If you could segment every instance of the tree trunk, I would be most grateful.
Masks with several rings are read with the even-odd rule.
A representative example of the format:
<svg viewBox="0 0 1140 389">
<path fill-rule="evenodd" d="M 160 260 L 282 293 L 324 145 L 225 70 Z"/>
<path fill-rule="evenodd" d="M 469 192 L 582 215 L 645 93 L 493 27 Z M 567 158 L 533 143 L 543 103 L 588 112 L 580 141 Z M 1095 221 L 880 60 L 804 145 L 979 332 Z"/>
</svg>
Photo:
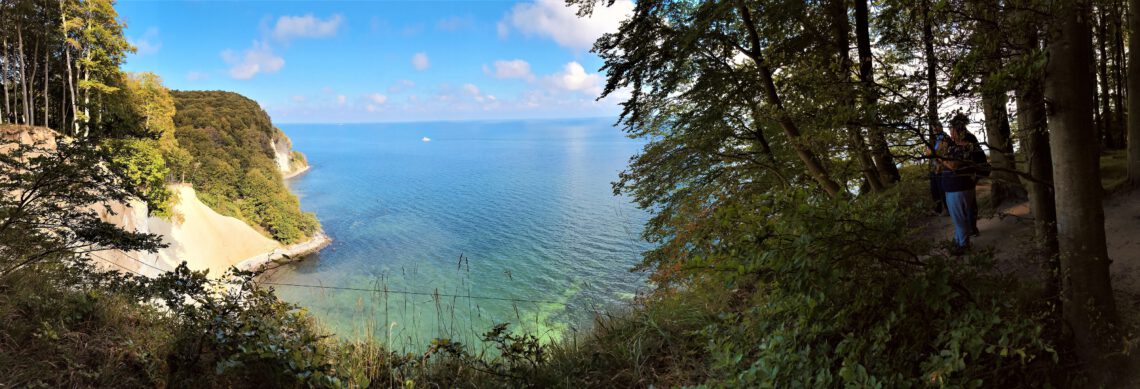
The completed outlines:
<svg viewBox="0 0 1140 389">
<path fill-rule="evenodd" d="M 1114 125 L 1110 130 L 1114 141 L 1111 149 L 1120 149 L 1125 147 L 1124 143 L 1126 142 L 1124 133 L 1125 121 L 1125 104 L 1124 102 L 1125 90 L 1124 70 L 1125 66 L 1122 20 L 1120 15 L 1124 12 L 1122 5 L 1114 1 L 1116 11 L 1113 16 L 1114 30 L 1112 37 L 1113 39 L 1113 55 L 1115 65 L 1113 69 L 1114 81 L 1114 98 L 1115 110 Z"/>
<path fill-rule="evenodd" d="M 850 48 L 849 35 L 850 28 L 849 24 L 846 4 L 844 0 L 830 0 L 829 9 L 832 28 L 833 42 L 835 46 L 839 67 L 835 76 L 844 96 L 840 100 L 841 109 L 847 109 L 851 112 L 858 112 L 854 96 L 855 92 L 848 73 L 854 66 L 849 53 Z M 858 160 L 863 175 L 872 192 L 877 193 L 884 191 L 884 187 L 872 157 L 866 145 L 860 128 L 849 124 L 846 128 L 849 142 L 849 152 L 852 157 Z"/>
<path fill-rule="evenodd" d="M 3 90 L 4 100 L 4 109 L 2 117 L 0 117 L 0 123 L 4 123 L 8 122 L 8 115 L 11 115 L 13 107 L 10 104 L 10 98 L 8 88 L 9 84 L 7 76 L 9 74 L 9 70 L 11 59 L 8 54 L 8 45 L 7 36 L 5 36 L 2 43 L 3 67 L 0 67 L 0 86 Z"/>
<path fill-rule="evenodd" d="M 1088 0 L 1063 1 L 1054 12 L 1056 19 L 1051 31 L 1046 72 L 1045 95 L 1050 104 L 1048 115 L 1051 151 L 1054 164 L 1054 183 L 1056 192 L 1058 238 L 1063 284 L 1063 316 L 1072 334 L 1078 356 L 1091 367 L 1097 381 L 1093 385 L 1112 385 L 1116 361 L 1109 355 L 1120 350 L 1118 320 L 1109 274 L 1109 260 L 1106 249 L 1102 196 L 1096 140 L 1092 135 L 1092 82 L 1086 69 L 1091 59 L 1088 48 L 1091 44 Z"/>
<path fill-rule="evenodd" d="M 1017 103 L 1019 128 L 1028 174 L 1034 180 L 1026 180 L 1031 210 L 1034 220 L 1036 242 L 1042 257 L 1047 259 L 1044 267 L 1051 280 L 1046 289 L 1046 296 L 1058 296 L 1062 286 L 1058 278 L 1059 264 L 1057 260 L 1057 236 L 1055 195 L 1052 183 L 1053 169 L 1046 115 L 1046 107 L 1040 80 L 1032 79 L 1019 88 Z"/>
<path fill-rule="evenodd" d="M 1016 89 L 1018 135 L 1021 140 L 1020 150 L 1026 162 L 1024 166 L 1029 178 L 1022 183 L 1028 190 L 1030 206 L 1034 219 L 1035 241 L 1046 283 L 1043 294 L 1046 300 L 1053 308 L 1048 311 L 1045 322 L 1046 337 L 1059 343 L 1064 342 L 1061 291 L 1060 267 L 1057 244 L 1055 196 L 1052 183 L 1053 170 L 1047 123 L 1047 112 L 1042 83 L 1043 69 L 1031 67 L 1023 79 L 1019 80 Z M 1038 16 L 1024 6 L 1016 15 L 1016 26 L 1013 30 L 1021 33 L 1019 44 L 1021 60 L 1037 58 L 1042 52 Z M 1023 1 L 1015 5 L 1025 5 Z M 1095 74 L 1089 71 L 1090 78 Z"/>
<path fill-rule="evenodd" d="M 83 88 L 83 103 L 84 121 L 82 138 L 87 138 L 89 135 L 91 124 L 90 107 L 91 87 Z M 90 66 L 83 68 L 83 81 L 89 84 L 90 74 Z M 87 49 L 86 59 L 85 63 L 90 63 L 91 58 L 90 49 Z"/>
<path fill-rule="evenodd" d="M 1129 0 L 1129 48 L 1128 52 L 1129 60 L 1127 83 L 1128 81 L 1128 125 L 1127 148 L 1128 170 L 1130 185 L 1134 188 L 1140 188 L 1140 65 L 1140 15 L 1140 0 Z"/>
<path fill-rule="evenodd" d="M 924 47 L 924 53 L 926 64 L 926 78 L 928 90 L 928 104 L 927 117 L 930 127 L 934 129 L 942 129 L 938 108 L 940 104 L 937 86 L 937 59 L 935 55 L 933 43 L 933 31 L 932 18 L 930 6 L 930 0 L 922 0 L 922 12 L 923 34 L 922 39 Z"/>
<path fill-rule="evenodd" d="M 50 64 L 49 49 L 45 48 L 44 53 L 44 66 L 43 89 L 43 127 L 50 127 L 49 104 L 51 100 L 49 93 L 49 84 Z"/>
<path fill-rule="evenodd" d="M 72 135 L 78 135 L 79 131 L 79 124 L 75 117 L 78 113 L 76 98 L 77 92 L 72 69 L 72 60 L 70 54 L 72 47 L 68 41 L 66 12 L 62 0 L 60 4 L 61 16 L 61 24 L 62 36 L 64 44 L 63 48 L 64 52 L 64 60 L 67 70 L 67 93 L 70 103 L 70 114 L 63 117 L 63 119 L 68 119 L 63 123 L 71 127 Z"/>
<path fill-rule="evenodd" d="M 29 86 L 28 99 L 28 112 L 29 114 L 27 124 L 32 126 L 36 125 L 36 97 L 35 95 L 36 91 L 35 84 L 40 67 L 36 60 L 39 52 L 40 42 L 37 40 L 33 46 L 31 55 L 32 63 L 30 67 L 28 80 L 30 84 Z M 27 61 L 26 56 L 24 61 Z"/>
<path fill-rule="evenodd" d="M 884 135 L 882 127 L 878 125 L 878 94 L 874 79 L 873 66 L 873 56 L 870 43 L 869 28 L 869 17 L 868 0 L 855 0 L 856 35 L 859 60 L 860 64 L 859 73 L 860 80 L 863 84 L 864 111 L 866 115 L 868 133 L 875 165 L 878 170 L 880 178 L 887 183 L 899 182 L 900 175 Z"/>
<path fill-rule="evenodd" d="M 987 138 L 987 142 L 990 148 L 990 160 L 994 169 L 991 175 L 993 207 L 996 208 L 1008 199 L 1022 199 L 1026 194 L 1016 174 L 1016 165 L 1012 143 L 1010 138 L 1011 132 L 1006 105 L 1008 101 L 1004 91 L 1000 93 L 983 93 L 983 108 Z"/>
<path fill-rule="evenodd" d="M 846 193 L 830 176 L 819 159 L 801 139 L 801 134 L 797 126 L 785 109 L 774 83 L 770 67 L 760 53 L 760 39 L 748 8 L 737 1 L 737 6 L 740 11 L 751 41 L 751 49 L 746 53 L 756 64 L 764 97 L 767 104 L 774 111 L 777 123 L 780 125 L 797 155 L 805 165 L 808 172 L 831 198 L 839 197 L 841 192 Z"/>
<path fill-rule="evenodd" d="M 1025 192 L 1016 173 L 1016 165 L 1009 121 L 1007 88 L 998 78 L 1004 66 L 1004 51 L 1000 43 L 987 38 L 1000 35 L 998 25 L 984 22 L 978 24 L 974 39 L 981 46 L 983 73 L 981 87 L 981 94 L 986 140 L 990 150 L 989 158 L 993 169 L 991 176 L 992 188 L 991 195 L 993 209 L 997 209 L 1008 200 L 1025 198 Z M 982 1 L 975 4 L 975 8 L 983 14 L 1000 15 L 1003 10 L 998 7 L 996 3 Z"/>
<path fill-rule="evenodd" d="M 29 101 L 29 96 L 27 82 L 27 67 L 22 36 L 22 27 L 18 24 L 16 28 L 18 39 L 18 58 L 20 62 L 20 73 L 22 93 L 22 107 L 23 119 L 17 121 L 25 124 L 30 124 L 28 121 L 31 115 L 31 107 Z"/>
<path fill-rule="evenodd" d="M 1094 136 L 1106 147 L 1111 147 L 1112 142 L 1111 137 L 1111 130 L 1113 126 L 1113 117 L 1110 106 L 1111 102 L 1110 95 L 1111 90 L 1108 69 L 1109 58 L 1107 50 L 1107 45 L 1108 37 L 1106 12 L 1102 7 L 1098 7 L 1100 11 L 1098 18 L 1099 22 L 1097 26 L 1097 46 L 1099 49 L 1099 61 L 1095 61 L 1098 71 L 1100 83 L 1100 88 L 1099 93 L 1094 89 L 1100 104 L 1100 119 L 1096 128 L 1097 132 Z"/>
</svg>

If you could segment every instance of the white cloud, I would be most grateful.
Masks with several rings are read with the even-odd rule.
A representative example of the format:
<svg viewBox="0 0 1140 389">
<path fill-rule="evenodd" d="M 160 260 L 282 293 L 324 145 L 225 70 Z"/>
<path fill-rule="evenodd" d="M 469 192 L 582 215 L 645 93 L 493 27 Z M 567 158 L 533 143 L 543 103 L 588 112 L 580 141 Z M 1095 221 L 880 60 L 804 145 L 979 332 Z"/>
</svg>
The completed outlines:
<svg viewBox="0 0 1140 389">
<path fill-rule="evenodd" d="M 186 81 L 196 81 L 205 80 L 209 79 L 209 74 L 203 72 L 195 71 L 191 71 L 186 74 Z"/>
<path fill-rule="evenodd" d="M 143 56 L 157 53 L 162 47 L 162 42 L 158 41 L 159 30 L 155 27 L 151 27 L 146 30 L 144 34 L 140 37 L 132 39 L 128 39 L 129 43 L 136 48 L 136 55 Z"/>
<path fill-rule="evenodd" d="M 254 41 L 251 48 L 243 51 L 240 55 L 229 49 L 222 52 L 222 57 L 225 62 L 230 65 L 229 73 L 232 78 L 239 79 L 249 79 L 260 73 L 275 73 L 283 67 L 285 62 L 282 58 L 274 54 L 272 49 L 267 43 L 263 42 Z"/>
<path fill-rule="evenodd" d="M 412 37 L 420 35 L 425 29 L 424 25 L 421 23 L 417 24 L 407 25 L 402 29 L 401 34 L 406 37 Z"/>
<path fill-rule="evenodd" d="M 493 63 L 493 68 L 489 68 L 485 64 L 483 68 L 484 73 L 498 79 L 509 79 L 513 78 L 524 79 L 530 81 L 534 80 L 534 76 L 531 71 L 530 64 L 524 60 L 518 59 L 513 60 L 498 60 Z"/>
<path fill-rule="evenodd" d="M 303 103 L 305 100 L 306 102 L 306 97 L 302 95 L 294 95 L 293 97 L 292 95 L 292 100 L 297 103 Z"/>
<path fill-rule="evenodd" d="M 272 33 L 275 38 L 284 41 L 294 38 L 300 37 L 309 38 L 319 38 L 335 36 L 339 29 L 344 19 L 341 15 L 337 14 L 323 20 L 310 14 L 302 16 L 283 16 L 279 17 L 273 29 Z"/>
<path fill-rule="evenodd" d="M 428 57 L 426 53 L 422 52 L 417 52 L 419 53 L 414 54 L 411 60 L 411 63 L 416 70 L 421 71 L 428 69 L 430 66 L 430 62 Z"/>
<path fill-rule="evenodd" d="M 405 79 L 401 79 L 389 87 L 388 90 L 389 93 L 400 93 L 410 89 L 414 88 L 416 84 L 413 81 Z"/>
<path fill-rule="evenodd" d="M 378 105 L 380 105 L 384 104 L 388 101 L 388 97 L 385 95 L 378 93 L 374 93 L 368 96 L 369 100 Z M 371 103 L 370 106 L 372 106 Z"/>
<path fill-rule="evenodd" d="M 463 85 L 463 89 L 471 98 L 477 102 L 482 103 L 488 100 L 492 100 L 496 99 L 492 96 L 486 96 L 482 94 L 478 87 L 473 84 L 468 83 Z"/>
<path fill-rule="evenodd" d="M 545 83 L 554 89 L 559 90 L 584 93 L 597 96 L 601 94 L 603 81 L 601 75 L 597 73 L 587 73 L 582 65 L 575 61 L 573 61 L 563 66 L 563 71 L 544 77 Z"/>
<path fill-rule="evenodd" d="M 578 18 L 576 9 L 566 6 L 563 0 L 536 0 L 535 2 L 515 5 L 499 24 L 497 29 L 500 37 L 506 37 L 509 33 L 506 27 L 509 25 L 527 36 L 537 36 L 551 38 L 560 45 L 576 50 L 588 50 L 603 33 L 615 32 L 622 21 L 633 12 L 634 6 L 632 0 L 618 0 L 610 7 L 595 7 L 591 16 L 587 18 Z"/>
<path fill-rule="evenodd" d="M 347 102 L 347 97 L 344 95 L 337 95 L 336 98 L 337 104 L 342 106 L 346 104 Z"/>
<path fill-rule="evenodd" d="M 472 17 L 468 16 L 464 17 L 455 16 L 439 20 L 436 25 L 437 29 L 445 31 L 456 31 L 470 28 L 474 26 L 474 21 Z"/>
<path fill-rule="evenodd" d="M 369 112 L 376 112 L 378 109 L 378 107 L 372 104 L 368 104 L 367 106 L 366 104 L 366 110 Z"/>
<path fill-rule="evenodd" d="M 509 36 L 509 26 L 504 19 L 504 21 L 499 21 L 496 25 L 497 34 L 499 38 L 504 39 Z"/>
</svg>

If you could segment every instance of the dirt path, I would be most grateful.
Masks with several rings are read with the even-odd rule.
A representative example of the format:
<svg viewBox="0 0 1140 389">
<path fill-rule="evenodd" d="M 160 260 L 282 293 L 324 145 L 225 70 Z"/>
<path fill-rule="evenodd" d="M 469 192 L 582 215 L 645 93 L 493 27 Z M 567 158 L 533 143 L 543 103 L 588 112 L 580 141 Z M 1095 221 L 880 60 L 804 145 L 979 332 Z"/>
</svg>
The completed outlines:
<svg viewBox="0 0 1140 389">
<path fill-rule="evenodd" d="M 1112 275 L 1112 282 L 1117 305 L 1127 329 L 1132 333 L 1131 338 L 1140 337 L 1140 190 L 1133 190 L 1130 192 L 1117 194 L 1106 201 L 1105 208 L 1106 221 L 1105 225 L 1109 255 L 1113 262 L 1110 268 Z"/>
<path fill-rule="evenodd" d="M 1115 194 L 1106 199 L 1104 206 L 1106 238 L 1109 256 L 1113 261 L 1111 268 L 1113 286 L 1122 314 L 1130 310 L 1136 328 L 1140 328 L 1140 189 Z M 1041 275 L 1037 264 L 1039 260 L 1030 252 L 1033 245 L 1033 216 L 1027 202 L 1002 209 L 996 213 L 983 207 L 977 224 L 982 236 L 970 238 L 974 251 L 989 249 L 993 250 L 1001 270 L 1022 272 L 1031 277 Z M 948 216 L 934 217 L 932 223 L 939 239 L 950 240 L 953 236 L 953 224 Z M 985 197 L 987 188 L 979 186 L 979 197 Z"/>
<path fill-rule="evenodd" d="M 1104 201 L 1106 240 L 1109 256 L 1113 260 L 1110 269 L 1114 295 L 1126 338 L 1134 342 L 1140 339 L 1140 189 L 1113 194 Z M 1012 272 L 1031 282 L 1044 279 L 1040 266 L 1040 259 L 1033 252 L 1033 216 L 1027 203 L 1022 203 L 994 212 L 983 205 L 979 215 L 978 226 L 982 236 L 971 238 L 973 250 L 993 250 L 999 271 Z M 953 236 L 953 225 L 948 216 L 933 217 L 926 231 L 943 240 L 950 240 Z M 1130 387 L 1140 387 L 1140 354 L 1134 351 L 1128 369 L 1134 376 L 1126 379 Z M 979 198 L 988 195 L 988 188 L 979 187 Z"/>
</svg>

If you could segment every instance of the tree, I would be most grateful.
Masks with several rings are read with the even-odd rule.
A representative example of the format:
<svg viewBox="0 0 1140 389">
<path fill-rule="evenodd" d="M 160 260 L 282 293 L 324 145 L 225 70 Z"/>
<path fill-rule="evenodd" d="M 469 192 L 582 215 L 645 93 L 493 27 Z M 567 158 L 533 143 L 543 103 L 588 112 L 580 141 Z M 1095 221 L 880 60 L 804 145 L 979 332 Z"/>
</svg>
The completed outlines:
<svg viewBox="0 0 1140 389">
<path fill-rule="evenodd" d="M 1013 79 L 1018 76 L 1008 68 L 1009 49 L 1014 45 L 1007 39 L 994 39 L 1006 35 L 1004 31 L 1015 37 L 1020 33 L 1019 28 L 1036 28 L 1031 25 L 1021 27 L 1012 19 L 1016 16 L 1004 6 L 993 1 L 966 0 L 956 10 L 961 16 L 955 21 L 967 36 L 962 55 L 955 56 L 951 80 L 952 88 L 980 98 L 987 144 L 990 151 L 989 157 L 993 170 L 990 176 L 992 184 L 991 199 L 995 209 L 1008 200 L 1024 200 L 1025 192 L 1019 181 L 1008 110 L 1008 93 L 1012 88 Z"/>
<path fill-rule="evenodd" d="M 114 139 L 104 142 L 104 146 L 110 157 L 109 167 L 124 178 L 128 188 L 135 194 L 147 202 L 149 214 L 167 217 L 171 216 L 172 208 L 172 195 L 166 186 L 165 180 L 169 173 L 169 169 L 164 160 L 157 141 L 146 139 Z"/>
<path fill-rule="evenodd" d="M 1130 11 L 1128 19 L 1129 26 L 1128 75 L 1128 100 L 1127 150 L 1128 172 L 1130 184 L 1133 188 L 1140 188 L 1140 0 L 1128 0 Z"/>
<path fill-rule="evenodd" d="M 840 109 L 847 108 L 846 112 L 840 113 L 836 120 L 841 126 L 845 126 L 848 133 L 849 143 L 848 152 L 854 155 L 860 164 L 864 179 L 873 193 L 884 191 L 884 184 L 859 127 L 845 124 L 854 121 L 851 117 L 858 113 L 854 96 L 854 86 L 850 81 L 850 74 L 853 64 L 850 58 L 850 46 L 849 39 L 850 29 L 846 2 L 842 0 L 831 0 L 828 5 L 831 25 L 837 59 L 837 68 L 835 72 L 837 86 L 841 89 L 839 98 L 841 105 Z"/>
<path fill-rule="evenodd" d="M 104 163 L 101 152 L 91 144 L 59 141 L 54 144 L 31 145 L 23 144 L 8 148 L 0 153 L 0 193 L 19 193 L 19 196 L 0 196 L 0 265 L 0 277 L 6 277 L 26 267 L 42 262 L 67 258 L 78 253 L 111 249 L 127 251 L 154 251 L 162 247 L 160 236 L 126 231 L 101 220 L 94 209 L 109 202 L 124 202 L 131 194 L 109 169 L 90 168 Z"/>
<path fill-rule="evenodd" d="M 158 75 L 150 72 L 124 74 L 124 82 L 128 96 L 128 104 L 136 110 L 143 120 L 142 126 L 144 131 L 150 134 L 154 134 L 156 138 L 165 139 L 173 138 L 175 129 L 173 120 L 175 113 L 174 101 L 168 89 L 163 85 L 162 80 Z"/>
<path fill-rule="evenodd" d="M 1063 316 L 1074 337 L 1077 353 L 1103 377 L 1108 375 L 1110 365 L 1109 356 L 1119 345 L 1118 322 L 1109 274 L 1109 260 L 1106 247 L 1097 143 L 1093 130 L 1093 82 L 1087 69 L 1091 59 L 1090 3 L 1086 1 L 1062 2 L 1052 11 L 1055 19 L 1050 28 L 1045 84 L 1045 96 L 1050 105 L 1049 124 L 1054 183 L 1056 194 L 1058 238 L 1064 299 Z"/>
<path fill-rule="evenodd" d="M 922 21 L 922 37 L 923 51 L 926 64 L 927 100 L 927 118 L 929 127 L 933 129 L 942 129 L 939 112 L 940 101 L 938 87 L 938 60 L 934 48 L 934 17 L 931 5 L 931 0 L 921 0 L 920 10 Z"/>
<path fill-rule="evenodd" d="M 875 81 L 874 66 L 874 60 L 870 40 L 870 19 L 868 5 L 868 0 L 855 0 L 855 12 L 857 44 L 859 59 L 859 77 L 863 85 L 864 110 L 868 116 L 864 121 L 869 124 L 869 136 L 874 158 L 879 174 L 887 183 L 896 182 L 900 180 L 899 172 L 889 148 L 882 128 L 879 124 L 879 92 Z"/>
</svg>

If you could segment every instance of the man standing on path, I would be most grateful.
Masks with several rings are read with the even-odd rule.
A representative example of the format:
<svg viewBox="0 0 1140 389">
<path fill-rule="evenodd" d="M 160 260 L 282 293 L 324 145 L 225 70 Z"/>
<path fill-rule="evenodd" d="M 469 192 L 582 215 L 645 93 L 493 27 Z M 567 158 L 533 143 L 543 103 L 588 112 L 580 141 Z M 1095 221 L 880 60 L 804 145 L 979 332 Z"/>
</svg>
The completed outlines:
<svg viewBox="0 0 1140 389">
<path fill-rule="evenodd" d="M 956 118 L 951 123 L 950 138 L 940 150 L 937 159 L 941 166 L 941 171 L 939 175 L 941 186 L 946 194 L 946 205 L 955 228 L 953 254 L 962 254 L 969 246 L 969 237 L 976 234 L 976 210 L 971 210 L 971 202 L 976 204 L 975 195 L 974 164 L 971 159 L 971 154 L 978 145 L 968 141 L 965 122 Z"/>
<path fill-rule="evenodd" d="M 965 160 L 972 161 L 977 153 L 984 153 L 976 136 L 967 130 L 969 119 L 959 111 L 950 121 L 951 130 L 952 134 L 957 132 L 964 143 L 968 144 L 968 154 Z M 977 179 L 977 166 L 971 166 L 962 174 L 969 173 L 972 183 L 967 197 L 968 215 L 969 236 L 980 236 L 980 231 L 977 226 L 978 205 L 976 189 Z"/>
</svg>

